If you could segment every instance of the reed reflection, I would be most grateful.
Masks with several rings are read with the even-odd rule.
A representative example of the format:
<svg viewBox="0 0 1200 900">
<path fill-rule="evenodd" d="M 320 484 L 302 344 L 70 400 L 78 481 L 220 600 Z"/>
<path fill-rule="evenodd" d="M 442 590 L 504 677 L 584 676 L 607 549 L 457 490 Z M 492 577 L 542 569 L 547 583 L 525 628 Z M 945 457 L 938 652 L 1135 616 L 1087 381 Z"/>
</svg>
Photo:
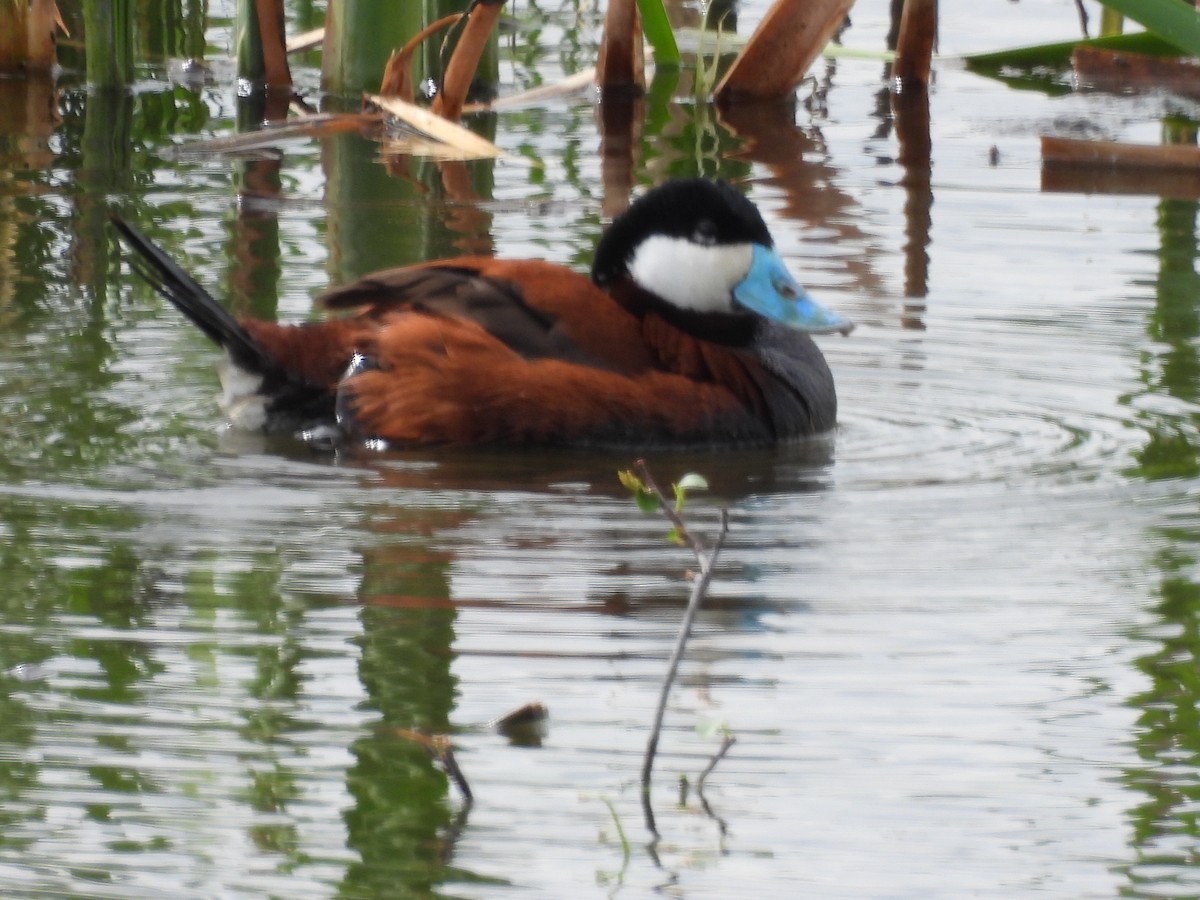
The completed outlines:
<svg viewBox="0 0 1200 900">
<path fill-rule="evenodd" d="M 1164 520 L 1155 540 L 1166 543 L 1153 560 L 1160 572 L 1154 622 L 1142 640 L 1153 641 L 1154 649 L 1136 662 L 1148 679 L 1149 688 L 1127 700 L 1138 712 L 1138 726 L 1130 739 L 1143 764 L 1125 771 L 1125 782 L 1143 798 L 1129 812 L 1135 861 L 1125 869 L 1134 892 L 1145 887 L 1158 894 L 1169 883 L 1185 894 L 1195 885 L 1191 875 L 1200 841 L 1200 829 L 1194 811 L 1200 800 L 1200 687 L 1200 585 L 1195 576 L 1200 544 L 1200 521 L 1187 506 Z M 1142 404 L 1136 419 L 1146 432 L 1146 444 L 1136 453 L 1131 475 L 1149 480 L 1192 479 L 1200 472 L 1200 414 L 1195 412 L 1200 396 L 1200 359 L 1197 354 L 1200 325 L 1195 299 L 1200 293 L 1200 277 L 1196 270 L 1198 253 L 1197 218 L 1200 202 L 1165 198 L 1159 205 L 1158 224 L 1160 239 L 1156 302 L 1147 330 L 1158 351 L 1145 356 L 1142 379 L 1145 394 L 1173 398 L 1174 405 Z"/>
<path fill-rule="evenodd" d="M 449 863 L 455 838 L 445 776 L 435 769 L 425 748 L 404 736 L 407 731 L 441 736 L 449 733 L 458 683 L 451 672 L 455 609 L 448 601 L 450 555 L 431 546 L 425 541 L 462 518 L 456 511 L 413 509 L 375 515 L 368 525 L 373 545 L 363 551 L 363 580 L 358 594 L 362 631 L 359 641 L 359 677 L 367 696 L 364 706 L 378 716 L 377 723 L 357 737 L 350 749 L 355 761 L 346 772 L 347 786 L 356 804 L 344 813 L 349 843 L 358 858 L 347 867 L 340 889 L 348 894 L 383 894 L 401 884 L 409 891 L 428 892 L 440 879 L 440 867 Z"/>
<path fill-rule="evenodd" d="M 492 253 L 491 216 L 485 205 L 493 196 L 494 162 L 488 159 L 469 162 L 432 160 L 399 153 L 386 153 L 380 165 L 380 144 L 356 134 L 333 135 L 322 143 L 322 163 L 326 178 L 327 233 L 329 240 L 330 284 L 343 284 L 374 271 L 462 253 Z M 494 120 L 488 120 L 493 133 Z"/>
</svg>

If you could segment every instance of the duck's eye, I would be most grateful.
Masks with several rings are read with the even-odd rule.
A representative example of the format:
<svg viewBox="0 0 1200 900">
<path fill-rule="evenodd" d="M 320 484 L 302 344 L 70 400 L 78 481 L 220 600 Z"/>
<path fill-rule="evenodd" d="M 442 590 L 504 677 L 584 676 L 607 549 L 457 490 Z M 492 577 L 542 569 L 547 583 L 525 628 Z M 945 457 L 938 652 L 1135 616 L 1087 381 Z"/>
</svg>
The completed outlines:
<svg viewBox="0 0 1200 900">
<path fill-rule="evenodd" d="M 697 224 L 692 237 L 693 242 L 702 246 L 711 246 L 716 244 L 717 238 L 717 228 L 716 223 L 708 219 L 703 219 Z"/>
</svg>

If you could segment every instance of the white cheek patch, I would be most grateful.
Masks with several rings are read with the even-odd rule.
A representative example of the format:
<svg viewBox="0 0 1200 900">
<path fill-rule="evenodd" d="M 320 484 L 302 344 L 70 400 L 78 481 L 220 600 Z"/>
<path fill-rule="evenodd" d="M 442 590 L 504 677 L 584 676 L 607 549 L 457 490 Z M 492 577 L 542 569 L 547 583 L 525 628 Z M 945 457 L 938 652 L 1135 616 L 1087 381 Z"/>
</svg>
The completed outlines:
<svg viewBox="0 0 1200 900">
<path fill-rule="evenodd" d="M 702 246 L 684 238 L 653 235 L 639 244 L 629 265 L 629 273 L 639 285 L 680 308 L 700 312 L 732 312 L 732 289 L 748 275 L 753 257 L 752 244 L 718 245 Z"/>
</svg>

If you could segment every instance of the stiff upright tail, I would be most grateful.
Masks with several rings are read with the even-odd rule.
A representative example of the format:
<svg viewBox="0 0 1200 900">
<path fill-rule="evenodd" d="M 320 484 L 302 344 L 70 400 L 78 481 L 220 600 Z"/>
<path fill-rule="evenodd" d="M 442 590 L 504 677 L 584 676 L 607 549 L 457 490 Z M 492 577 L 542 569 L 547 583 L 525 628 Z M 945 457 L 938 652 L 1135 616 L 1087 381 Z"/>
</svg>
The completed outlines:
<svg viewBox="0 0 1200 900">
<path fill-rule="evenodd" d="M 111 221 L 123 240 L 135 254 L 128 259 L 134 271 L 213 341 L 228 352 L 232 361 L 245 370 L 265 376 L 287 377 L 276 360 L 262 348 L 250 333 L 201 286 L 152 241 L 129 223 L 114 214 Z"/>
</svg>

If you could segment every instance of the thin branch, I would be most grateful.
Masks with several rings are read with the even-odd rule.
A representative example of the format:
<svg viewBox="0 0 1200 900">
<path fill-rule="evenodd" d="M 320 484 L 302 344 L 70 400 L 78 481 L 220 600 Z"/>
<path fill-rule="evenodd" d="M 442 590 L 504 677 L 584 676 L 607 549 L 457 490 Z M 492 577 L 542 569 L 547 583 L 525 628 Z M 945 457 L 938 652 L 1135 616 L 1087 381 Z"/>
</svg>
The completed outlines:
<svg viewBox="0 0 1200 900">
<path fill-rule="evenodd" d="M 473 794 L 464 774 L 457 763 L 449 736 L 442 734 L 427 735 L 420 729 L 394 728 L 390 730 L 399 737 L 422 746 L 442 767 L 448 776 L 457 786 L 465 801 L 469 806 L 473 801 Z"/>
<path fill-rule="evenodd" d="M 719 531 L 711 551 L 706 549 L 702 541 L 688 531 L 675 507 L 668 501 L 653 479 L 644 460 L 636 460 L 635 467 L 644 484 L 657 499 L 661 509 L 674 526 L 677 534 L 693 549 L 700 571 L 694 580 L 691 593 L 668 665 L 668 669 L 661 688 L 657 707 L 641 771 L 642 802 L 647 828 L 654 836 L 658 836 L 650 796 L 650 781 L 668 698 L 694 622 L 713 575 L 716 562 L 728 532 L 728 510 L 721 509 Z"/>
<path fill-rule="evenodd" d="M 635 470 L 649 492 L 657 498 L 660 507 L 682 540 L 684 540 L 696 556 L 702 567 L 708 552 L 706 546 L 700 538 L 691 534 L 676 508 L 668 501 L 654 479 L 644 459 L 637 459 L 634 464 Z"/>
<path fill-rule="evenodd" d="M 732 735 L 726 735 L 723 740 L 722 744 L 713 756 L 703 771 L 699 774 L 697 782 L 697 793 L 702 795 L 705 781 L 708 775 L 713 771 L 715 767 L 726 754 L 736 741 L 736 737 Z"/>
<path fill-rule="evenodd" d="M 471 804 L 473 800 L 473 794 L 465 776 L 458 764 L 449 738 L 445 736 L 436 736 L 435 741 L 438 759 L 447 773 L 457 786 L 467 804 Z"/>
<path fill-rule="evenodd" d="M 713 756 L 705 768 L 698 777 L 696 791 L 702 808 L 707 815 L 716 822 L 721 834 L 726 835 L 727 827 L 725 820 L 713 812 L 704 794 L 705 781 L 707 777 L 726 754 L 736 741 L 736 737 L 727 734 L 724 738 L 720 747 Z"/>
</svg>

